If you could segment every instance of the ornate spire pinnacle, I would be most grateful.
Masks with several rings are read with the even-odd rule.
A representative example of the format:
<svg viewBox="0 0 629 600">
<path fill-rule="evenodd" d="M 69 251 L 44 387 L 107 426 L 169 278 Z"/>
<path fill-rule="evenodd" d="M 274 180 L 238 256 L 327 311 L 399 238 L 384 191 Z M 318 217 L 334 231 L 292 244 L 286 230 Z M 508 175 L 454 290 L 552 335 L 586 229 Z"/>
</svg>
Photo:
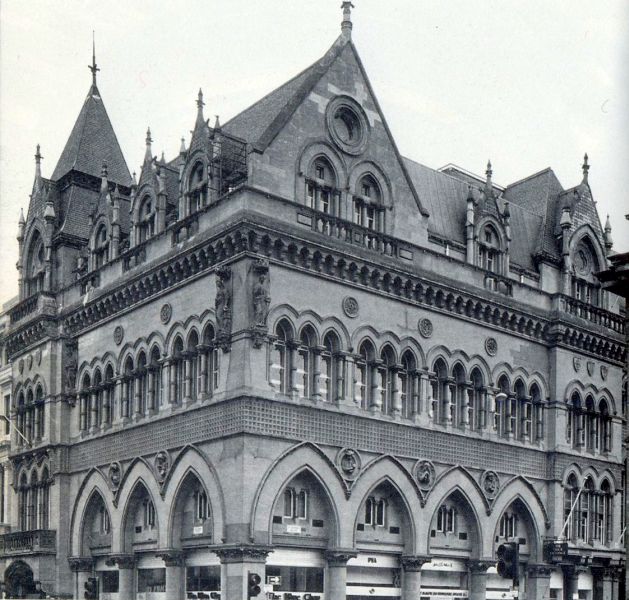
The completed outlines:
<svg viewBox="0 0 629 600">
<path fill-rule="evenodd" d="M 215 115 L 215 120 L 214 129 L 215 131 L 219 131 L 221 130 L 221 126 L 220 122 L 219 115 Z"/>
<path fill-rule="evenodd" d="M 107 163 L 103 162 L 101 170 L 101 193 L 107 193 L 108 189 L 108 170 Z"/>
<path fill-rule="evenodd" d="M 87 66 L 92 73 L 92 85 L 94 89 L 97 84 L 96 77 L 96 73 L 100 70 L 96 64 L 95 53 L 95 43 L 94 30 L 93 33 L 93 43 L 92 64 Z"/>
<path fill-rule="evenodd" d="M 180 149 L 180 154 L 185 154 L 186 152 L 185 139 L 182 135 Z"/>
<path fill-rule="evenodd" d="M 203 105 L 204 107 L 203 94 L 201 87 L 198 93 L 197 102 L 196 100 L 197 108 L 197 116 L 195 125 L 195 129 L 203 126 L 205 122 L 203 114 Z"/>
<path fill-rule="evenodd" d="M 147 128 L 145 143 L 146 143 L 145 158 L 145 162 L 150 162 L 152 159 L 152 147 L 151 145 L 153 140 L 152 140 L 150 127 Z"/>
<path fill-rule="evenodd" d="M 132 185 L 133 187 L 137 187 L 137 178 L 135 170 L 132 175 Z"/>
<path fill-rule="evenodd" d="M 343 0 L 341 7 L 343 10 L 343 19 L 341 25 L 341 29 L 342 35 L 345 40 L 351 40 L 352 23 L 351 18 L 351 9 L 355 7 L 350 0 Z"/>
<path fill-rule="evenodd" d="M 492 176 L 493 173 L 492 168 L 491 162 L 492 161 L 488 160 L 487 166 L 485 174 L 486 174 L 487 181 L 490 185 L 491 184 Z"/>
<path fill-rule="evenodd" d="M 583 174 L 583 183 L 588 183 L 588 174 L 590 167 L 589 163 L 588 162 L 588 156 L 586 152 L 584 155 L 584 161 L 582 166 Z"/>
<path fill-rule="evenodd" d="M 610 220 L 609 214 L 608 213 L 606 220 L 604 231 L 604 243 L 607 253 L 609 253 L 613 246 L 613 240 L 611 234 L 612 230 Z"/>
<path fill-rule="evenodd" d="M 611 234 L 611 226 L 609 214 L 607 214 L 605 226 L 605 232 L 610 232 Z"/>
<path fill-rule="evenodd" d="M 24 209 L 20 208 L 19 224 L 23 225 L 25 224 L 25 220 L 23 210 Z"/>
</svg>

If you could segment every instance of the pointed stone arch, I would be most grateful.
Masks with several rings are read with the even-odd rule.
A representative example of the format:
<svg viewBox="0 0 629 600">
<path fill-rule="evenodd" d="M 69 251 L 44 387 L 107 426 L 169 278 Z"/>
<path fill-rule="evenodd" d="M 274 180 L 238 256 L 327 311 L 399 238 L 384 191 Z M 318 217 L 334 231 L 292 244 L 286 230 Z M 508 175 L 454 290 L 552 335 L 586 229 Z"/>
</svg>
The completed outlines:
<svg viewBox="0 0 629 600">
<path fill-rule="evenodd" d="M 290 480 L 303 471 L 308 471 L 317 480 L 326 496 L 333 514 L 334 522 L 334 531 L 330 543 L 335 546 L 342 547 L 344 541 L 340 525 L 345 514 L 341 499 L 345 497 L 347 489 L 339 473 L 331 459 L 317 446 L 309 442 L 304 442 L 288 449 L 271 464 L 262 478 L 254 496 L 250 515 L 250 538 L 260 543 L 269 543 L 271 524 L 272 509 L 280 492 Z"/>
<path fill-rule="evenodd" d="M 398 459 L 390 455 L 383 455 L 371 461 L 365 465 L 359 477 L 352 487 L 352 492 L 349 502 L 349 510 L 352 517 L 351 521 L 352 527 L 352 548 L 355 544 L 356 526 L 360 517 L 360 510 L 365 500 L 371 492 L 384 483 L 388 483 L 396 492 L 405 511 L 410 533 L 405 543 L 405 553 L 416 553 L 419 546 L 418 527 L 416 520 L 422 513 L 422 508 L 419 490 L 411 474 Z"/>
<path fill-rule="evenodd" d="M 172 465 L 162 485 L 161 493 L 165 506 L 170 507 L 168 518 L 166 536 L 168 548 L 173 541 L 173 529 L 175 505 L 183 482 L 190 473 L 196 477 L 206 491 L 211 511 L 213 543 L 219 542 L 225 535 L 225 502 L 223 490 L 217 473 L 213 465 L 199 449 L 191 445 L 187 445 L 181 450 L 173 461 Z"/>
<path fill-rule="evenodd" d="M 165 547 L 163 540 L 164 536 L 164 528 L 161 522 L 158 507 L 159 493 L 156 493 L 155 486 L 151 486 L 150 479 L 144 477 L 136 472 L 136 477 L 128 484 L 124 494 L 121 498 L 120 506 L 122 507 L 120 511 L 120 528 L 117 536 L 112 536 L 112 552 L 120 552 L 125 553 L 132 552 L 132 534 L 130 524 L 130 519 L 134 516 L 143 497 L 145 497 L 152 502 L 155 509 L 155 525 L 157 529 L 157 538 L 155 542 L 156 548 Z"/>
<path fill-rule="evenodd" d="M 112 494 L 106 477 L 100 469 L 94 467 L 87 473 L 79 487 L 73 507 L 70 519 L 70 555 L 75 556 L 81 556 L 82 524 L 84 520 L 84 514 L 91 496 L 96 492 L 100 494 L 108 508 L 112 523 L 112 529 L 115 521 L 114 516 L 116 508 L 111 499 Z"/>
</svg>

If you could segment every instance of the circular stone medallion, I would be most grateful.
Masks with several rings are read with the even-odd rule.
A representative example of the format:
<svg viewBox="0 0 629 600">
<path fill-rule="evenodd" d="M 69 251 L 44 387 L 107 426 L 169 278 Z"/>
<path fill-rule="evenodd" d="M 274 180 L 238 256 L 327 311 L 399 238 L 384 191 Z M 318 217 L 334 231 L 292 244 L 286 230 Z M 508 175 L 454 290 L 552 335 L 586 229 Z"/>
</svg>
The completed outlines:
<svg viewBox="0 0 629 600">
<path fill-rule="evenodd" d="M 121 466 L 119 462 L 112 462 L 109 467 L 108 471 L 108 475 L 111 485 L 115 490 L 119 486 L 121 479 L 122 471 Z"/>
<path fill-rule="evenodd" d="M 494 356 L 497 354 L 498 348 L 498 344 L 495 338 L 491 337 L 490 337 L 486 339 L 485 343 L 485 347 L 486 351 L 489 356 Z"/>
<path fill-rule="evenodd" d="M 425 338 L 430 338 L 433 333 L 433 325 L 430 319 L 426 318 L 423 318 L 418 321 L 418 330 L 421 336 Z"/>
<path fill-rule="evenodd" d="M 426 491 L 432 488 L 435 480 L 436 474 L 434 466 L 429 460 L 419 460 L 415 465 L 413 472 L 420 489 Z"/>
<path fill-rule="evenodd" d="M 362 462 L 359 454 L 357 451 L 350 448 L 343 448 L 338 453 L 336 459 L 336 463 L 345 480 L 353 480 L 357 478 L 361 470 Z"/>
<path fill-rule="evenodd" d="M 351 296 L 348 296 L 343 299 L 342 306 L 344 312 L 348 317 L 353 318 L 357 317 L 359 313 L 359 305 L 357 299 Z"/>
<path fill-rule="evenodd" d="M 492 471 L 485 471 L 481 477 L 481 486 L 487 498 L 492 499 L 496 497 L 500 488 L 500 481 L 498 476 L 496 472 Z"/>
<path fill-rule="evenodd" d="M 115 327 L 113 334 L 113 339 L 116 345 L 120 345 L 122 342 L 124 335 L 124 331 L 123 326 L 119 325 Z"/>
<path fill-rule="evenodd" d="M 160 313 L 160 319 L 163 324 L 168 324 L 171 319 L 172 315 L 172 307 L 169 303 L 165 303 L 161 308 Z"/>
</svg>

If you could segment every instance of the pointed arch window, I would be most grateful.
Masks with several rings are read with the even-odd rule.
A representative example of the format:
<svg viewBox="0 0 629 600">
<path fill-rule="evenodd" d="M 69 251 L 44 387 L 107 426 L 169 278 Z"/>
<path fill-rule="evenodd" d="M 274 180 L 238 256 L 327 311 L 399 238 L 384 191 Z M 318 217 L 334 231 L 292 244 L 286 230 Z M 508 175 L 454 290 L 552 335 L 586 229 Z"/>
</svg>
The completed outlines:
<svg viewBox="0 0 629 600">
<path fill-rule="evenodd" d="M 439 507 L 437 514 L 437 531 L 444 533 L 454 533 L 456 528 L 456 509 L 452 506 L 444 504 Z"/>
<path fill-rule="evenodd" d="M 113 415 L 115 415 L 115 390 L 114 371 L 112 365 L 108 364 L 105 370 L 104 391 L 103 421 L 105 425 L 110 425 L 113 419 Z"/>
<path fill-rule="evenodd" d="M 45 425 L 45 403 L 43 395 L 43 389 L 41 385 L 38 385 L 35 393 L 35 421 L 36 425 L 35 430 L 35 436 L 37 440 L 41 440 L 45 435 L 46 430 Z"/>
<path fill-rule="evenodd" d="M 270 383 L 281 393 L 286 394 L 291 391 L 291 375 L 293 364 L 293 338 L 292 329 L 289 323 L 285 319 L 278 322 L 275 331 L 275 340 L 272 347 L 270 371 Z"/>
<path fill-rule="evenodd" d="M 567 541 L 573 541 L 577 539 L 578 521 L 578 508 L 575 503 L 577 500 L 577 496 L 579 493 L 579 486 L 575 475 L 572 473 L 568 478 L 564 490 L 564 514 L 565 534 Z"/>
<path fill-rule="evenodd" d="M 379 372 L 380 379 L 379 386 L 379 390 L 382 395 L 382 405 L 381 409 L 383 414 L 393 414 L 395 410 L 396 397 L 399 392 L 398 385 L 398 371 L 395 354 L 390 346 L 385 346 L 381 353 Z"/>
<path fill-rule="evenodd" d="M 353 197 L 353 222 L 360 226 L 373 231 L 384 231 L 384 207 L 382 204 L 382 194 L 380 185 L 372 175 L 368 174 L 358 180 Z M 368 247 L 372 238 L 368 237 L 367 242 Z"/>
<path fill-rule="evenodd" d="M 38 529 L 38 516 L 39 494 L 39 483 L 37 473 L 33 472 L 31 477 L 29 495 L 28 518 L 28 529 L 31 530 Z"/>
<path fill-rule="evenodd" d="M 100 426 L 102 418 L 104 397 L 104 391 L 102 383 L 102 376 L 100 370 L 97 370 L 94 375 L 93 388 L 91 395 L 91 406 L 89 412 L 89 428 L 97 428 Z"/>
<path fill-rule="evenodd" d="M 343 357 L 340 352 L 340 342 L 336 333 L 329 331 L 324 338 L 323 349 L 321 355 L 321 366 L 320 391 L 322 400 L 332 402 L 338 402 L 343 398 L 345 385 L 345 362 Z"/>
<path fill-rule="evenodd" d="M 147 529 L 151 529 L 155 528 L 156 522 L 156 513 L 154 504 L 151 499 L 146 499 L 143 504 L 143 519 L 144 525 Z"/>
<path fill-rule="evenodd" d="M 584 486 L 579 499 L 577 531 L 577 538 L 584 541 L 591 543 L 592 539 L 592 525 L 594 509 L 595 487 L 592 480 L 589 476 L 585 482 Z"/>
<path fill-rule="evenodd" d="M 601 494 L 598 499 L 599 499 L 598 529 L 600 533 L 600 538 L 601 543 L 608 546 L 613 543 L 613 495 L 610 483 L 607 479 L 604 479 L 601 485 Z"/>
<path fill-rule="evenodd" d="M 111 524 L 109 514 L 105 506 L 101 505 L 99 512 L 99 530 L 100 534 L 105 535 L 111 532 Z"/>
<path fill-rule="evenodd" d="M 459 427 L 464 427 L 468 425 L 469 415 L 467 410 L 469 401 L 468 396 L 469 385 L 466 379 L 465 371 L 461 364 L 456 364 L 453 370 L 453 383 L 451 387 L 452 402 L 450 406 L 451 412 L 451 420 L 453 424 Z"/>
<path fill-rule="evenodd" d="M 193 400 L 197 399 L 200 388 L 200 384 L 199 379 L 201 371 L 200 364 L 200 356 L 198 348 L 199 344 L 198 336 L 197 332 L 193 330 L 190 334 L 188 338 L 185 360 L 185 394 L 188 398 Z"/>
<path fill-rule="evenodd" d="M 510 512 L 505 512 L 502 516 L 500 521 L 499 528 L 499 536 L 503 538 L 514 538 L 518 536 L 518 518 L 516 513 Z"/>
<path fill-rule="evenodd" d="M 312 209 L 332 215 L 338 216 L 340 208 L 340 190 L 338 189 L 336 172 L 327 158 L 319 155 L 312 163 L 309 169 L 306 181 L 306 201 L 308 206 Z"/>
<path fill-rule="evenodd" d="M 600 305 L 601 293 L 600 283 L 595 275 L 600 269 L 598 259 L 592 243 L 586 235 L 575 247 L 572 256 L 572 263 L 573 267 L 572 276 L 572 295 L 582 303 L 596 306 Z M 579 306 L 576 310 L 578 315 L 588 318 L 588 308 Z"/>
<path fill-rule="evenodd" d="M 609 408 L 606 401 L 602 400 L 599 405 L 600 422 L 599 429 L 599 447 L 603 453 L 608 453 L 612 451 L 612 423 Z"/>
<path fill-rule="evenodd" d="M 298 359 L 299 392 L 302 397 L 309 398 L 318 394 L 318 389 L 316 389 L 316 360 L 317 356 L 316 339 L 315 333 L 311 327 L 305 326 L 300 335 L 300 344 L 297 351 Z"/>
<path fill-rule="evenodd" d="M 430 401 L 430 411 L 429 413 L 432 418 L 434 423 L 447 423 L 450 417 L 450 380 L 445 362 L 441 359 L 437 359 L 433 366 L 433 374 L 431 378 L 431 385 L 432 397 Z"/>
<path fill-rule="evenodd" d="M 479 369 L 475 368 L 471 374 L 471 388 L 469 392 L 470 398 L 470 405 L 468 410 L 469 416 L 469 426 L 471 431 L 482 429 L 486 426 L 485 388 L 482 374 Z"/>
<path fill-rule="evenodd" d="M 89 376 L 87 373 L 83 376 L 79 399 L 80 404 L 79 421 L 79 427 L 82 432 L 88 431 L 89 426 L 90 414 L 90 399 L 91 381 Z"/>
<path fill-rule="evenodd" d="M 198 211 L 207 204 L 208 187 L 207 180 L 205 176 L 205 168 L 202 162 L 198 161 L 194 166 L 191 172 L 189 180 L 189 214 Z"/>
<path fill-rule="evenodd" d="M 566 440 L 573 448 L 578 449 L 582 448 L 585 442 L 585 416 L 580 395 L 575 391 L 572 395 L 568 403 L 567 417 Z"/>
<path fill-rule="evenodd" d="M 171 370 L 171 380 L 170 384 L 171 388 L 171 398 L 173 403 L 178 404 L 182 403 L 184 396 L 185 368 L 184 346 L 182 338 L 178 336 L 175 340 L 173 344 Z"/>
<path fill-rule="evenodd" d="M 587 450 L 593 453 L 599 450 L 600 437 L 599 432 L 600 421 L 599 416 L 596 411 L 593 397 L 591 396 L 586 397 L 585 406 L 585 412 L 584 416 L 585 422 L 585 445 Z"/>
<path fill-rule="evenodd" d="M 25 394 L 22 390 L 18 395 L 17 404 L 17 429 L 22 432 L 25 432 L 26 412 Z M 24 443 L 24 438 L 20 435 L 16 436 L 18 446 L 22 446 Z"/>
<path fill-rule="evenodd" d="M 510 403 L 513 399 L 510 387 L 510 383 L 507 377 L 503 374 L 498 381 L 498 386 L 499 392 L 496 396 L 495 401 L 494 427 L 496 432 L 499 436 L 504 436 L 508 434 L 511 423 L 510 420 Z"/>
<path fill-rule="evenodd" d="M 210 323 L 205 328 L 203 334 L 203 344 L 201 350 L 201 370 L 200 374 L 201 380 L 201 392 L 211 397 L 219 385 L 219 354 L 215 339 L 215 334 L 214 329 Z"/>
<path fill-rule="evenodd" d="M 532 421 L 533 431 L 531 438 L 536 441 L 540 441 L 544 439 L 544 405 L 541 394 L 540 387 L 535 383 L 531 386 L 530 391 L 533 413 Z"/>
<path fill-rule="evenodd" d="M 137 415 L 145 415 L 148 406 L 149 384 L 149 372 L 147 368 L 147 360 L 145 352 L 141 351 L 137 359 L 136 380 L 136 391 L 135 396 L 136 406 L 135 411 Z"/>
<path fill-rule="evenodd" d="M 360 345 L 355 367 L 356 402 L 364 409 L 370 409 L 374 401 L 379 388 L 376 379 L 375 349 L 369 340 L 366 340 Z"/>
<path fill-rule="evenodd" d="M 163 370 L 160 349 L 156 346 L 152 346 L 150 357 L 150 362 L 148 368 L 149 374 L 148 411 L 157 411 L 162 402 L 163 394 Z"/>
<path fill-rule="evenodd" d="M 515 386 L 515 393 L 516 395 L 514 407 L 516 411 L 515 418 L 512 418 L 513 426 L 515 427 L 514 436 L 521 441 L 526 442 L 531 442 L 532 420 L 532 402 L 530 396 L 527 395 L 525 386 L 522 380 L 517 380 Z"/>
<path fill-rule="evenodd" d="M 148 194 L 143 196 L 140 204 L 138 214 L 138 221 L 137 225 L 138 243 L 141 243 L 154 236 L 155 232 L 156 209 L 154 199 Z"/>
<path fill-rule="evenodd" d="M 27 297 L 44 290 L 45 270 L 45 248 L 43 240 L 38 230 L 36 230 L 33 235 L 27 256 L 27 262 L 25 271 L 26 275 L 25 280 L 25 288 Z"/>
<path fill-rule="evenodd" d="M 105 224 L 101 224 L 98 228 L 94 237 L 94 244 L 92 252 L 93 264 L 93 269 L 98 269 L 108 262 L 109 252 L 109 242 L 107 229 Z"/>
<path fill-rule="evenodd" d="M 25 473 L 22 473 L 20 480 L 18 500 L 18 506 L 19 524 L 20 530 L 24 531 L 28 530 L 28 514 L 29 492 L 27 477 Z"/>
<path fill-rule="evenodd" d="M 45 467 L 42 472 L 40 497 L 38 510 L 39 514 L 39 529 L 48 529 L 49 527 L 50 481 L 49 472 L 47 467 Z"/>
<path fill-rule="evenodd" d="M 401 414 L 403 418 L 412 418 L 416 410 L 418 379 L 416 361 L 412 351 L 408 350 L 403 353 L 401 361 L 402 367 L 400 371 L 400 386 Z"/>
<path fill-rule="evenodd" d="M 197 489 L 194 494 L 195 512 L 195 520 L 198 522 L 203 522 L 208 519 L 209 515 L 209 507 L 207 495 L 205 491 L 201 489 Z"/>
<path fill-rule="evenodd" d="M 500 237 L 497 231 L 493 225 L 488 224 L 483 227 L 478 239 L 478 263 L 480 267 L 492 273 L 500 273 L 502 260 L 501 253 L 501 248 Z"/>
<path fill-rule="evenodd" d="M 133 409 L 134 389 L 134 366 L 132 357 L 128 356 L 124 364 L 123 394 L 122 407 L 122 417 L 127 418 L 131 417 L 131 413 Z"/>
</svg>

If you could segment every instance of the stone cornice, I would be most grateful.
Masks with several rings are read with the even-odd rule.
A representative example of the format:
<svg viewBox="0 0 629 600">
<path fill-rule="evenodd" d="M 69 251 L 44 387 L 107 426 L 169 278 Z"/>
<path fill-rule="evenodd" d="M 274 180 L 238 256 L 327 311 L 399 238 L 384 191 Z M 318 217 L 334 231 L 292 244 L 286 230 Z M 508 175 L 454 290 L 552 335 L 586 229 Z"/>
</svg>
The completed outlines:
<svg viewBox="0 0 629 600">
<path fill-rule="evenodd" d="M 484 289 L 470 291 L 468 286 L 458 286 L 430 280 L 427 274 L 410 273 L 397 259 L 374 252 L 374 259 L 356 256 L 356 247 L 348 245 L 347 250 L 323 246 L 330 237 L 322 236 L 320 241 L 306 240 L 292 233 L 281 232 L 243 219 L 234 224 L 221 234 L 200 242 L 131 277 L 113 289 L 106 290 L 87 304 L 68 307 L 60 316 L 65 334 L 76 335 L 145 302 L 152 301 L 168 291 L 215 270 L 218 265 L 231 262 L 243 256 L 258 258 L 262 255 L 272 262 L 338 281 L 346 285 L 368 289 L 373 293 L 386 296 L 433 311 L 447 314 L 461 319 L 480 323 L 487 327 L 549 346 L 561 345 L 597 356 L 620 365 L 626 350 L 620 335 L 610 330 L 608 335 L 588 330 L 584 323 L 577 327 L 571 314 L 565 323 L 560 312 L 550 310 L 545 317 L 536 309 L 511 299 L 489 298 Z M 32 342 L 54 332 L 40 331 L 18 339 L 10 333 L 8 343 L 14 355 Z"/>
</svg>

